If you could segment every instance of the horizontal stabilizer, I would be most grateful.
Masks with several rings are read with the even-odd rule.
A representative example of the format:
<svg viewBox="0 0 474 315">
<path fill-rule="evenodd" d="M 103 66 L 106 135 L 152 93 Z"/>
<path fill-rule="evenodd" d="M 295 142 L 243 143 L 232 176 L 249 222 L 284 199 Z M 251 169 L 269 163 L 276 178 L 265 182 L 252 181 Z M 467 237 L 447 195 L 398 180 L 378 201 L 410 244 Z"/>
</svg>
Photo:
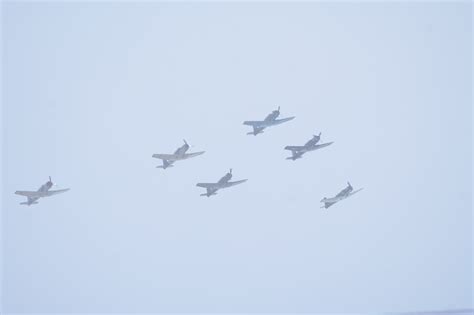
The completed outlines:
<svg viewBox="0 0 474 315">
<path fill-rule="evenodd" d="M 299 155 L 295 156 L 287 157 L 286 160 L 292 160 L 294 161 L 298 159 L 302 158 L 302 155 Z"/>
<path fill-rule="evenodd" d="M 334 202 L 326 202 L 323 206 L 319 207 L 322 208 L 327 209 L 336 203 Z"/>
<path fill-rule="evenodd" d="M 158 166 L 155 167 L 157 168 L 164 169 L 172 167 L 173 167 L 175 166 L 171 164 L 167 166 L 166 167 L 162 165 Z"/>
<path fill-rule="evenodd" d="M 38 204 L 38 202 L 30 202 L 32 203 L 26 202 L 21 202 L 20 205 L 25 205 L 29 206 L 33 204 Z"/>
<path fill-rule="evenodd" d="M 207 193 L 200 194 L 200 196 L 205 196 L 209 197 L 213 195 L 218 195 L 216 194 L 218 193 L 214 192 L 209 194 Z"/>
</svg>

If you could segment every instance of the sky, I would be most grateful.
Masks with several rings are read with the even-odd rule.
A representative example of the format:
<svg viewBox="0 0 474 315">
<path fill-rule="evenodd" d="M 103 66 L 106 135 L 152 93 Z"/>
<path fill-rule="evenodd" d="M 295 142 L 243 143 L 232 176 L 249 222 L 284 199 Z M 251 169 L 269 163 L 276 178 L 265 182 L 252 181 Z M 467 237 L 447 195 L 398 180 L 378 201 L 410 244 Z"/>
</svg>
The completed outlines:
<svg viewBox="0 0 474 315">
<path fill-rule="evenodd" d="M 471 3 L 411 2 L 388 3 L 182 2 L 2 2 L 2 267 L 3 312 L 7 313 L 204 312 L 312 312 L 386 312 L 472 308 L 472 279 L 472 12 Z M 17 190 L 36 190 L 50 175 L 59 188 L 72 188 L 68 193 L 44 199 L 32 207 L 18 205 L 25 199 L 12 193 Z M 165 171 L 155 168 L 161 162 L 150 157 L 155 153 L 172 153 L 185 139 L 192 145 L 191 151 L 207 151 L 204 155 L 184 161 Z M 297 116 L 293 121 L 270 129 L 257 137 L 245 135 L 250 129 L 241 122 L 262 119 L 280 105 L 282 117 Z M 301 145 L 318 133 L 334 144 L 294 162 L 286 160 L 285 145 Z M 235 180 L 248 179 L 245 184 L 221 191 L 211 198 L 201 198 L 197 182 L 215 182 L 232 167 Z M 349 182 L 362 192 L 326 210 L 320 209 L 320 199 L 337 194 Z"/>
</svg>

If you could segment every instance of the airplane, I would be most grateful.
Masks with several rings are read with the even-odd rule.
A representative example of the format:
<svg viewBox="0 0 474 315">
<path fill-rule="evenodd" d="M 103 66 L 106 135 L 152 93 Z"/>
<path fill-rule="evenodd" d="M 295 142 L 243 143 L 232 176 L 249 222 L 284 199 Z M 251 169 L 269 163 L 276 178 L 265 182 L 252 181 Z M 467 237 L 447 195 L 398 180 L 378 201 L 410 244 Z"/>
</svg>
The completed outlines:
<svg viewBox="0 0 474 315">
<path fill-rule="evenodd" d="M 194 157 L 202 154 L 206 152 L 205 151 L 190 153 L 186 153 L 187 151 L 190 147 L 186 141 L 187 140 L 183 140 L 184 144 L 180 147 L 172 154 L 153 154 L 152 157 L 160 159 L 164 162 L 162 166 L 157 166 L 157 168 L 160 168 L 165 169 L 169 167 L 173 167 L 173 164 L 177 161 L 178 161 Z"/>
<path fill-rule="evenodd" d="M 362 190 L 363 188 L 354 191 L 353 188 L 349 182 L 348 181 L 348 186 L 345 188 L 333 198 L 326 198 L 326 197 L 321 200 L 324 204 L 321 208 L 325 208 L 326 209 L 338 202 L 343 200 L 349 197 Z"/>
<path fill-rule="evenodd" d="M 68 187 L 67 189 L 55 190 L 54 191 L 50 190 L 55 184 L 51 181 L 51 177 L 49 177 L 49 181 L 44 184 L 36 191 L 16 191 L 15 194 L 27 197 L 27 201 L 25 202 L 20 203 L 20 205 L 27 205 L 29 206 L 33 204 L 38 204 L 37 200 L 43 197 L 47 197 L 51 196 L 71 190 Z"/>
<path fill-rule="evenodd" d="M 279 105 L 278 109 L 273 111 L 269 114 L 267 116 L 263 121 L 244 121 L 243 124 L 246 125 L 254 127 L 252 132 L 248 132 L 247 135 L 253 135 L 255 136 L 261 133 L 263 133 L 265 128 L 277 125 L 291 120 L 295 118 L 294 116 L 292 117 L 285 118 L 281 119 L 277 119 L 280 114 L 280 107 Z"/>
<path fill-rule="evenodd" d="M 313 135 L 313 138 L 306 142 L 306 144 L 302 146 L 287 146 L 283 149 L 287 150 L 291 150 L 292 152 L 292 156 L 285 159 L 290 160 L 296 161 L 294 160 L 301 158 L 302 158 L 303 154 L 323 148 L 332 144 L 333 142 L 324 143 L 322 144 L 318 144 L 319 140 L 320 142 L 321 133 L 318 134 L 320 135 Z"/>
<path fill-rule="evenodd" d="M 240 180 L 232 182 L 230 180 L 232 177 L 232 169 L 229 169 L 231 170 L 216 183 L 199 183 L 195 186 L 206 188 L 206 193 L 199 195 L 201 196 L 205 196 L 209 197 L 213 195 L 216 195 L 218 190 L 221 189 L 226 188 L 243 183 L 247 181 L 247 179 Z"/>
</svg>

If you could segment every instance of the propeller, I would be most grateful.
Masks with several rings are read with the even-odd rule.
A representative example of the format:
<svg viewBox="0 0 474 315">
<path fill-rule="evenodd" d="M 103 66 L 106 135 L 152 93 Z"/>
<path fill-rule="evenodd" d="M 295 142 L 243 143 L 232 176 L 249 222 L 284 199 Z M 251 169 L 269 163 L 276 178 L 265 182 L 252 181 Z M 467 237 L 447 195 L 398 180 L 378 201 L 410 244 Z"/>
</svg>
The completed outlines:
<svg viewBox="0 0 474 315">
<path fill-rule="evenodd" d="M 183 139 L 184 142 L 187 147 L 188 145 L 188 148 L 194 148 L 194 145 L 189 145 L 185 139 Z"/>
<path fill-rule="evenodd" d="M 52 182 L 51 176 L 49 176 L 49 182 L 51 185 L 52 186 L 57 186 L 57 184 Z"/>
</svg>

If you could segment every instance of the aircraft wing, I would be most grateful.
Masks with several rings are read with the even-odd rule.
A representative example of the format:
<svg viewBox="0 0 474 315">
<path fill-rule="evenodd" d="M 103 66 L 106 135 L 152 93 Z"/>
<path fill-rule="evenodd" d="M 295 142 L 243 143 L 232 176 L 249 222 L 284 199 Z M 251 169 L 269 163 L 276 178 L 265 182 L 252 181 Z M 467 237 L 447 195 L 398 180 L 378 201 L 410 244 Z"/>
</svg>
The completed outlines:
<svg viewBox="0 0 474 315">
<path fill-rule="evenodd" d="M 304 149 L 306 147 L 302 146 L 287 146 L 283 149 L 287 150 L 296 151 L 300 151 Z"/>
<path fill-rule="evenodd" d="M 292 120 L 296 117 L 294 116 L 292 117 L 290 117 L 281 119 L 277 119 L 272 122 L 271 125 L 276 125 Z"/>
<path fill-rule="evenodd" d="M 265 123 L 264 121 L 244 121 L 243 124 L 246 125 L 256 127 L 260 127 L 266 124 Z"/>
<path fill-rule="evenodd" d="M 45 192 L 47 193 L 44 193 L 43 197 L 47 197 L 62 193 L 71 190 L 68 188 L 66 189 L 57 190 L 51 191 L 52 190 Z"/>
<path fill-rule="evenodd" d="M 358 192 L 362 190 L 364 188 L 360 188 L 360 189 L 354 191 L 349 194 L 348 197 L 353 195 Z"/>
<path fill-rule="evenodd" d="M 201 155 L 202 154 L 206 152 L 204 151 L 200 151 L 202 152 L 197 152 L 184 154 L 181 158 L 182 159 L 186 159 Z"/>
<path fill-rule="evenodd" d="M 222 184 L 221 188 L 226 188 L 230 187 L 243 183 L 247 181 L 247 179 L 243 179 L 245 180 L 241 180 L 232 182 L 228 182 L 224 184 Z"/>
<path fill-rule="evenodd" d="M 195 185 L 198 187 L 200 187 L 208 189 L 214 189 L 219 188 L 219 185 L 216 183 L 199 183 Z"/>
<path fill-rule="evenodd" d="M 178 156 L 174 154 L 153 154 L 152 157 L 155 158 L 156 158 L 169 161 L 176 161 L 178 158 Z"/>
<path fill-rule="evenodd" d="M 44 194 L 43 192 L 33 191 L 16 191 L 15 194 L 31 198 L 39 198 L 44 196 Z"/>
<path fill-rule="evenodd" d="M 334 142 L 330 142 L 328 143 L 327 143 L 316 145 L 313 147 L 307 148 L 308 151 L 312 151 L 320 149 L 328 146 L 332 144 Z"/>
</svg>

